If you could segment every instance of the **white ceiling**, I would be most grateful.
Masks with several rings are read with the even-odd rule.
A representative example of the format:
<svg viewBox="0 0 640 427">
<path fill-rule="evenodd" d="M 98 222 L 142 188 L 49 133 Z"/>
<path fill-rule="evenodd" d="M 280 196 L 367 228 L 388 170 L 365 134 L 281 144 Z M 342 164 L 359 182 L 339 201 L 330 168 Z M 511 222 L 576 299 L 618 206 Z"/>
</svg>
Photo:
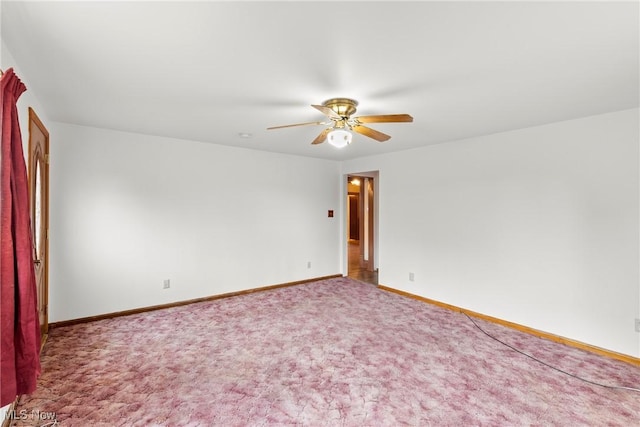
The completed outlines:
<svg viewBox="0 0 640 427">
<path fill-rule="evenodd" d="M 639 2 L 326 2 L 91 2 L 15 2 L 2 0 L 2 37 L 50 119 L 56 121 L 328 159 L 349 159 L 637 107 L 639 102 Z M 313 146 L 309 144 L 324 127 L 312 126 L 266 131 L 267 126 L 322 120 L 324 116 L 309 106 L 333 97 L 353 97 L 361 103 L 356 115 L 410 113 L 414 123 L 376 124 L 370 126 L 393 137 L 383 144 L 357 134 L 349 147 L 339 150 L 327 144 Z M 253 134 L 249 140 L 238 137 L 241 131 Z"/>
</svg>

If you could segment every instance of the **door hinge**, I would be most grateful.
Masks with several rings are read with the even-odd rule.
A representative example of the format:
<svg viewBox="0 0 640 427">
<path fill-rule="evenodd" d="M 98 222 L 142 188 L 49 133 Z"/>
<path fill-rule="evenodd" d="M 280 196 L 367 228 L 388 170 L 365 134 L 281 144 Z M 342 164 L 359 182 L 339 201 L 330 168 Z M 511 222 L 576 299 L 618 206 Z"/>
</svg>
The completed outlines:
<svg viewBox="0 0 640 427">
<path fill-rule="evenodd" d="M 49 164 L 50 162 L 50 154 L 48 153 L 44 155 L 44 159 L 46 164 Z"/>
</svg>

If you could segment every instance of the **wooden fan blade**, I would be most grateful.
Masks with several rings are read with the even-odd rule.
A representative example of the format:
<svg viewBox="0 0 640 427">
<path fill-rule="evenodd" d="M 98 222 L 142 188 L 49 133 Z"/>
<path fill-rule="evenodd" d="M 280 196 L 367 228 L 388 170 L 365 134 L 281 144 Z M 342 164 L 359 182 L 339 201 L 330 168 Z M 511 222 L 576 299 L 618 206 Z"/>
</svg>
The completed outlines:
<svg viewBox="0 0 640 427">
<path fill-rule="evenodd" d="M 351 127 L 352 130 L 356 132 L 366 136 L 374 139 L 380 142 L 384 142 L 391 138 L 389 135 L 380 132 L 368 127 L 360 125 L 356 125 Z"/>
<path fill-rule="evenodd" d="M 315 138 L 316 139 L 312 142 L 312 146 L 313 145 L 319 144 L 325 141 L 327 135 L 332 129 L 333 128 L 328 128 L 324 130 Z"/>
<path fill-rule="evenodd" d="M 375 115 L 355 117 L 354 119 L 361 123 L 366 123 L 401 122 L 413 122 L 413 117 L 408 114 L 393 114 L 389 115 Z"/>
<path fill-rule="evenodd" d="M 341 116 L 339 115 L 334 111 L 330 108 L 322 105 L 313 105 L 311 106 L 315 108 L 330 118 L 335 119 L 341 119 Z"/>
<path fill-rule="evenodd" d="M 309 122 L 296 124 L 284 125 L 280 126 L 268 127 L 267 130 L 277 129 L 284 128 L 300 126 L 313 125 L 320 125 L 329 124 L 327 123 L 318 121 L 316 122 Z"/>
</svg>

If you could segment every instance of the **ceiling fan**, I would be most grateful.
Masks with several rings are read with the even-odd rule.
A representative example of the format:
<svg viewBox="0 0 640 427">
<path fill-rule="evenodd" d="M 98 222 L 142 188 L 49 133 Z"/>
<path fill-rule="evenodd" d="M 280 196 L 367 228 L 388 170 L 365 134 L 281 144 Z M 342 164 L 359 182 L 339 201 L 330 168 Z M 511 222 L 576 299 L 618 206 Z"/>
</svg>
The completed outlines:
<svg viewBox="0 0 640 427">
<path fill-rule="evenodd" d="M 278 129 L 290 127 L 312 125 L 330 125 L 330 127 L 324 129 L 312 142 L 313 145 L 320 144 L 326 140 L 333 145 L 339 147 L 343 147 L 347 145 L 351 142 L 352 134 L 347 130 L 351 130 L 380 142 L 386 141 L 392 137 L 386 134 L 363 125 L 365 123 L 378 123 L 413 122 L 413 117 L 407 114 L 367 115 L 369 116 L 350 117 L 355 113 L 358 102 L 349 98 L 332 98 L 322 103 L 322 105 L 310 105 L 329 117 L 330 121 L 320 121 L 270 127 L 266 130 Z"/>
</svg>

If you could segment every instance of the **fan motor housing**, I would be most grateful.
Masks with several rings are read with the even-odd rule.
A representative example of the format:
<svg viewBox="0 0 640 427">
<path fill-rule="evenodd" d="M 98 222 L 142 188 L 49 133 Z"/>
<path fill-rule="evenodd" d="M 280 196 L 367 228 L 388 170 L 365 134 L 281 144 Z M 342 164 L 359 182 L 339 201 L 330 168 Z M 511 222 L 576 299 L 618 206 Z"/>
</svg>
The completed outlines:
<svg viewBox="0 0 640 427">
<path fill-rule="evenodd" d="M 358 102 L 352 99 L 346 98 L 333 98 L 323 102 L 323 106 L 330 108 L 335 112 L 342 117 L 349 117 L 356 112 L 356 108 L 358 104 Z"/>
</svg>

